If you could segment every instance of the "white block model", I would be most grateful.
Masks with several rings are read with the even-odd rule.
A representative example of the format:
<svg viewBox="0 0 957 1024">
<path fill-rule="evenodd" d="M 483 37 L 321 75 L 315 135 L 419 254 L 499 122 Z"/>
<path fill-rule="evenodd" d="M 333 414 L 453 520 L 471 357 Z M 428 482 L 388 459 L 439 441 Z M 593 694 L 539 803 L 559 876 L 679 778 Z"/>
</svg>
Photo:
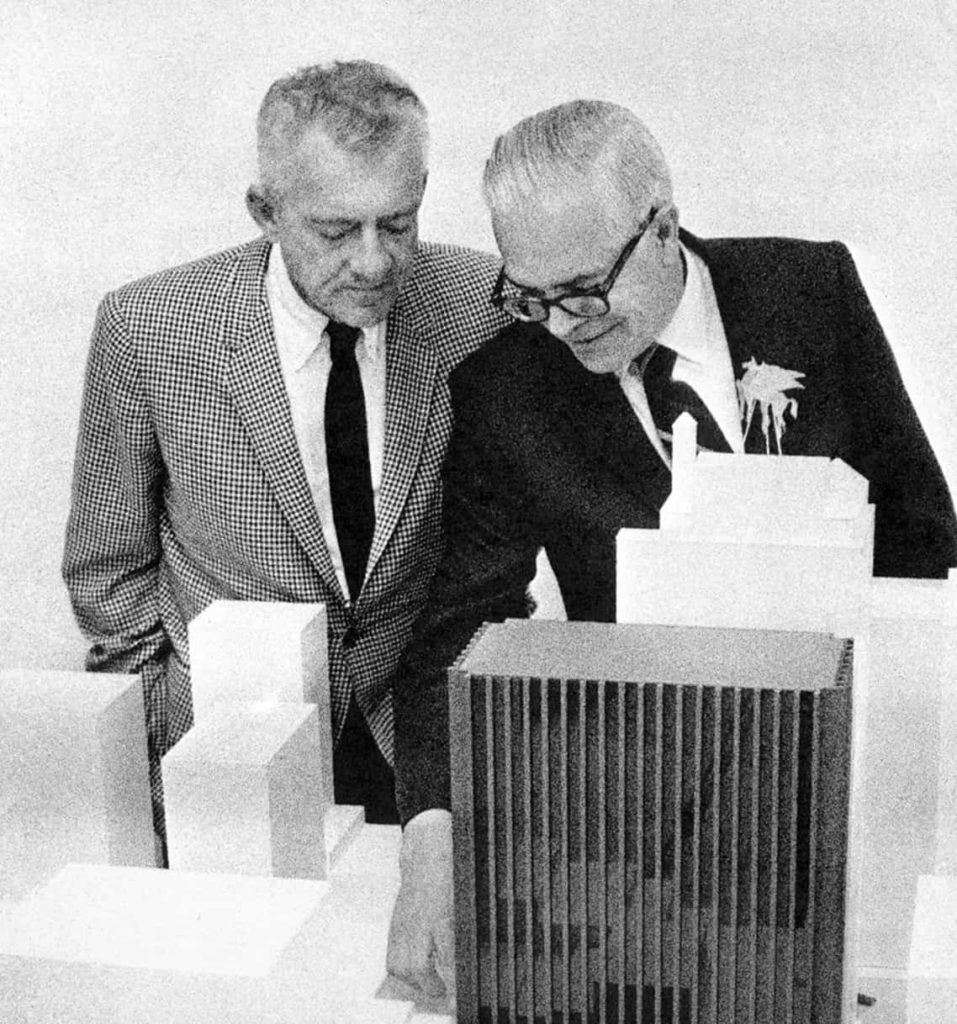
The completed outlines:
<svg viewBox="0 0 957 1024">
<path fill-rule="evenodd" d="M 321 785 L 322 761 L 316 708 L 312 705 L 264 702 L 259 704 L 223 703 L 214 708 L 162 760 L 169 860 L 172 869 L 317 879 L 326 877 L 327 862 L 322 821 L 329 807 Z"/>
<path fill-rule="evenodd" d="M 157 1024 L 173 1021 L 228 1021 L 232 1024 L 328 1024 L 402 1024 L 410 1017 L 412 1003 L 383 1000 L 340 969 L 356 952 L 340 948 L 337 961 L 322 957 L 331 923 L 322 914 L 328 883 L 288 879 L 235 877 L 168 871 L 71 865 L 0 921 L 0 1019 L 21 1024 L 99 1024 L 116 1021 Z"/>
<path fill-rule="evenodd" d="M 19 670 L 4 670 L 0 676 L 0 899 L 21 896 L 70 861 L 152 866 L 155 858 L 142 691 L 139 676 Z"/>
<path fill-rule="evenodd" d="M 661 510 L 659 530 L 625 529 L 618 534 L 617 611 L 619 622 L 810 630 L 833 629 L 834 618 L 856 608 L 871 577 L 873 509 L 867 502 L 868 482 L 838 459 L 695 453 L 694 419 L 684 413 L 675 424 L 672 493 Z"/>
<path fill-rule="evenodd" d="M 191 682 L 195 721 L 203 722 L 212 706 L 223 701 L 254 702 L 267 700 L 314 703 L 317 708 L 323 758 L 323 791 L 328 803 L 333 802 L 332 745 L 325 738 L 331 735 L 331 712 L 329 696 L 327 622 L 325 608 L 322 604 L 216 600 L 189 624 Z"/>
<path fill-rule="evenodd" d="M 661 511 L 660 530 L 621 530 L 618 542 L 618 620 L 668 624 L 828 631 L 854 639 L 854 748 L 852 774 L 849 913 L 851 969 L 860 992 L 878 997 L 876 1006 L 861 1010 L 860 1021 L 897 1024 L 903 1019 L 908 963 L 919 930 L 933 921 L 935 910 L 927 902 L 923 925 L 914 918 L 921 875 L 957 875 L 957 572 L 948 581 L 872 578 L 873 515 L 865 480 L 837 459 L 695 453 L 693 420 L 676 423 L 672 494 Z M 947 1018 L 957 1020 L 957 1001 Z"/>
<path fill-rule="evenodd" d="M 957 876 L 922 876 L 918 883 L 914 929 L 908 968 L 907 999 L 907 1024 L 943 1024 L 957 1019 Z"/>
<path fill-rule="evenodd" d="M 942 649 L 943 664 L 940 711 L 940 735 L 938 749 L 940 767 L 937 816 L 937 844 L 934 873 L 957 876 L 957 569 L 951 569 L 947 583 L 944 603 Z"/>
</svg>

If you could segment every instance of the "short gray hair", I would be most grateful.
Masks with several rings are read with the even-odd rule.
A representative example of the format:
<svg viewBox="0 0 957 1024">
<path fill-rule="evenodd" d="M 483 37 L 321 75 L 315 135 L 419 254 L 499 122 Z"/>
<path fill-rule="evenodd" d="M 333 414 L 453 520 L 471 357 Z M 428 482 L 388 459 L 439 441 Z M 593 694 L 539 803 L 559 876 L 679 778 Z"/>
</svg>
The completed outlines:
<svg viewBox="0 0 957 1024">
<path fill-rule="evenodd" d="M 607 101 L 577 100 L 552 107 L 522 120 L 496 139 L 484 170 L 483 193 L 492 213 L 522 203 L 547 190 L 567 190 L 585 181 L 604 182 L 629 208 L 659 207 L 672 200 L 671 174 L 660 146 L 646 126 L 627 108 Z"/>
<path fill-rule="evenodd" d="M 260 173 L 265 187 L 274 186 L 278 166 L 307 129 L 319 125 L 337 146 L 350 151 L 373 154 L 389 147 L 409 128 L 419 134 L 425 156 L 428 143 L 427 110 L 417 95 L 399 75 L 382 65 L 364 59 L 309 66 L 273 82 L 260 106 L 257 123 L 257 138 Z"/>
</svg>

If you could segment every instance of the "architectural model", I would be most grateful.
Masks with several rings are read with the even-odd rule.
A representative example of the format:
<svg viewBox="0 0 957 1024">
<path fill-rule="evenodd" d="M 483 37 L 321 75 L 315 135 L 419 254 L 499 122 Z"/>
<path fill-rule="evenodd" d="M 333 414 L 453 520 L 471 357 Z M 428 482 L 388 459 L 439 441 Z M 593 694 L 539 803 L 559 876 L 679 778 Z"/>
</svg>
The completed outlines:
<svg viewBox="0 0 957 1024">
<path fill-rule="evenodd" d="M 618 621 L 785 629 L 830 629 L 858 610 L 863 591 L 871 581 L 873 538 L 873 508 L 868 503 L 868 482 L 839 459 L 695 453 L 694 420 L 685 413 L 674 425 L 673 491 L 661 509 L 659 530 L 623 530 L 618 534 Z"/>
<path fill-rule="evenodd" d="M 20 897 L 70 861 L 132 865 L 153 865 L 155 858 L 142 691 L 138 676 L 8 670 L 0 674 L 0 899 Z"/>
<path fill-rule="evenodd" d="M 329 697 L 326 611 L 323 604 L 216 600 L 188 625 L 194 718 L 200 723 L 212 707 L 223 702 L 307 702 L 316 706 L 322 762 L 323 796 L 327 805 L 333 804 L 332 774 L 331 711 Z"/>
<path fill-rule="evenodd" d="M 314 704 L 271 703 L 253 704 L 225 702 L 215 707 L 162 760 L 169 865 L 173 869 L 320 879 L 326 876 L 326 851 L 323 826 L 327 811 L 322 775 L 321 738 L 330 743 L 331 737 L 320 737 Z"/>
<path fill-rule="evenodd" d="M 489 1021 L 501 1007 L 515 1020 L 769 1024 L 840 1020 L 842 1007 L 852 659 L 850 645 L 828 634 L 514 620 L 484 627 L 450 674 L 459 1022 Z"/>
<path fill-rule="evenodd" d="M 618 550 L 618 620 L 640 623 L 693 622 L 698 625 L 823 630 L 853 639 L 855 664 L 850 855 L 851 864 L 845 1019 L 871 1024 L 899 1024 L 909 1018 L 907 980 L 915 932 L 921 876 L 957 876 L 957 571 L 948 580 L 874 579 L 871 575 L 872 509 L 868 506 L 866 482 L 839 461 L 820 458 L 737 456 L 696 453 L 693 419 L 684 417 L 675 424 L 673 493 L 662 510 L 660 530 L 621 531 Z M 854 1007 L 857 992 L 876 998 L 874 1005 Z"/>
<path fill-rule="evenodd" d="M 957 1016 L 957 581 L 873 580 L 869 572 L 873 514 L 862 479 L 835 460 L 696 454 L 693 420 L 675 424 L 674 487 L 657 530 L 622 532 L 618 549 L 620 624 L 505 623 L 482 631 L 453 673 L 453 768 L 459 943 L 459 1020 L 578 1023 L 841 1020 L 841 1024 L 937 1024 Z M 354 1024 L 451 1024 L 447 1005 L 422 1016 L 411 992 L 385 976 L 386 939 L 397 883 L 399 829 L 362 825 L 362 810 L 333 805 L 325 611 L 318 605 L 223 602 L 210 607 L 189 627 L 197 726 L 165 759 L 171 871 L 156 870 L 141 691 L 138 677 L 20 670 L 0 674 L 0 1019 L 31 1024 L 212 1020 Z"/>
<path fill-rule="evenodd" d="M 164 1024 L 196 1021 L 241 1024 L 405 1024 L 413 1008 L 409 1001 L 375 999 L 375 987 L 383 973 L 384 952 L 373 945 L 379 963 L 371 962 L 361 946 L 332 945 L 349 927 L 340 908 L 327 907 L 331 883 L 326 882 L 72 864 L 0 919 L 0 1019 L 18 1024 Z"/>
<path fill-rule="evenodd" d="M 34 672 L 5 674 L 0 699 L 6 744 L 2 748 L 0 870 L 18 883 L 0 895 L 0 1021 L 22 1024 L 102 1024 L 110 1022 L 228 1021 L 232 1024 L 403 1024 L 416 1019 L 413 991 L 385 982 L 386 934 L 398 882 L 398 828 L 364 825 L 362 808 L 332 806 L 331 741 L 324 612 L 321 606 L 221 604 L 191 632 L 201 656 L 192 677 L 201 708 L 196 725 L 163 760 L 170 870 L 156 869 L 141 685 L 138 677 Z M 12 847 L 10 821 L 20 828 Z"/>
</svg>

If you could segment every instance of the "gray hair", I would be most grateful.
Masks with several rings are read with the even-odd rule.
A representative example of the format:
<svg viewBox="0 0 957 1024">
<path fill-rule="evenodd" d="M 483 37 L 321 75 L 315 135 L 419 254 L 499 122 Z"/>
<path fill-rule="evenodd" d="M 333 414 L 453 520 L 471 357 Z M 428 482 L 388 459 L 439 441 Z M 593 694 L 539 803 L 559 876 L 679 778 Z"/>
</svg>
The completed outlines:
<svg viewBox="0 0 957 1024">
<path fill-rule="evenodd" d="M 270 189 L 278 184 L 274 179 L 285 158 L 305 131 L 314 126 L 320 126 L 336 145 L 347 150 L 370 155 L 388 148 L 409 128 L 419 134 L 425 156 L 428 143 L 427 111 L 418 96 L 399 75 L 382 65 L 364 60 L 353 60 L 306 67 L 274 82 L 264 98 L 258 113 L 257 136 L 260 173 L 265 187 Z"/>
<path fill-rule="evenodd" d="M 593 100 L 577 100 L 555 106 L 524 119 L 496 139 L 484 171 L 483 192 L 491 213 L 520 204 L 549 191 L 566 191 L 587 181 L 605 186 L 630 209 L 661 206 L 673 199 L 670 171 L 659 144 L 644 124 L 628 109 L 615 103 Z"/>
</svg>

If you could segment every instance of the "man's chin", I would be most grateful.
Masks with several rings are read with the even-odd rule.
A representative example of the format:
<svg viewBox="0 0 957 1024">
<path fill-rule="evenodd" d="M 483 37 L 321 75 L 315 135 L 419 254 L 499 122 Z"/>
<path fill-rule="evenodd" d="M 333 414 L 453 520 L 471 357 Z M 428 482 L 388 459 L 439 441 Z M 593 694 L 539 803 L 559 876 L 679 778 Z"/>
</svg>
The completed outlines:
<svg viewBox="0 0 957 1024">
<path fill-rule="evenodd" d="M 349 294 L 342 296 L 337 304 L 333 318 L 357 327 L 370 327 L 386 319 L 397 297 L 396 289 L 364 291 L 351 290 Z"/>
<path fill-rule="evenodd" d="M 598 374 L 608 373 L 617 371 L 620 367 L 616 364 L 618 357 L 615 351 L 604 345 L 599 341 L 594 342 L 570 344 L 568 346 L 578 361 L 589 371 Z"/>
</svg>

